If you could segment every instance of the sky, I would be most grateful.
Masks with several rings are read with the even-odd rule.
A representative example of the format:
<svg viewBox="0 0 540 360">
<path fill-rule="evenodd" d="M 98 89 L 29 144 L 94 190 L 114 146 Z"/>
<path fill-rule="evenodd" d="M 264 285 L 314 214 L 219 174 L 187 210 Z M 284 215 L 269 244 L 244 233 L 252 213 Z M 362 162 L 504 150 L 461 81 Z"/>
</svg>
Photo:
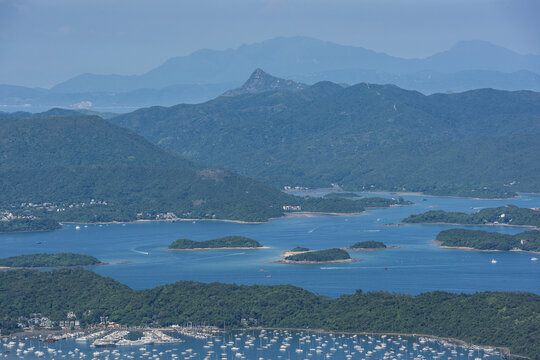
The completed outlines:
<svg viewBox="0 0 540 360">
<path fill-rule="evenodd" d="M 82 73 L 114 74 L 141 74 L 159 65 L 171 57 L 185 55 L 202 48 L 219 50 L 262 41 L 279 36 L 308 36 L 341 44 L 359 46 L 396 56 L 410 58 L 424 57 L 445 50 L 462 40 L 485 40 L 521 53 L 540 54 L 540 1 L 536 0 L 90 0 L 0 0 L 0 83 L 36 87 L 48 87 Z"/>
</svg>

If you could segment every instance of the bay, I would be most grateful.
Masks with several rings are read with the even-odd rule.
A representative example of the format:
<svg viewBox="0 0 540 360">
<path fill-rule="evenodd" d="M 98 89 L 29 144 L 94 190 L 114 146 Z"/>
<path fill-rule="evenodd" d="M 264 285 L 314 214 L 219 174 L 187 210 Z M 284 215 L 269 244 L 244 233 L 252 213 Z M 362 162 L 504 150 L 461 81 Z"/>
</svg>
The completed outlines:
<svg viewBox="0 0 540 360">
<path fill-rule="evenodd" d="M 358 215 L 344 216 L 291 217 L 277 219 L 261 224 L 248 224 L 214 221 L 153 222 L 99 225 L 81 225 L 78 231 L 75 224 L 65 224 L 62 230 L 43 233 L 0 234 L 0 257 L 37 253 L 72 252 L 93 255 L 110 265 L 90 268 L 95 272 L 115 279 L 135 289 L 149 288 L 182 280 L 247 284 L 292 284 L 320 294 L 334 297 L 360 290 L 367 291 L 381 290 L 412 294 L 439 290 L 443 291 L 473 293 L 479 291 L 526 291 L 540 294 L 540 263 L 531 260 L 533 254 L 514 252 L 480 252 L 444 249 L 431 242 L 440 231 L 458 226 L 433 225 L 382 226 L 388 223 L 397 223 L 409 215 L 434 210 L 473 212 L 483 208 L 512 204 L 522 207 L 540 207 L 540 195 L 520 194 L 517 198 L 501 200 L 482 200 L 414 195 L 403 195 L 404 199 L 413 201 L 415 205 L 371 210 Z M 317 265 L 296 265 L 275 263 L 283 252 L 297 246 L 319 249 L 348 246 L 355 242 L 365 240 L 383 241 L 387 246 L 396 246 L 400 248 L 369 252 L 350 252 L 351 256 L 363 260 L 352 263 Z M 181 252 L 164 250 L 170 243 L 179 238 L 206 240 L 228 235 L 240 235 L 252 238 L 271 248 L 254 250 L 217 250 L 194 252 Z M 527 230 L 523 228 L 500 226 L 466 226 L 466 228 L 513 234 Z M 397 197 L 393 193 L 376 196 Z"/>
</svg>

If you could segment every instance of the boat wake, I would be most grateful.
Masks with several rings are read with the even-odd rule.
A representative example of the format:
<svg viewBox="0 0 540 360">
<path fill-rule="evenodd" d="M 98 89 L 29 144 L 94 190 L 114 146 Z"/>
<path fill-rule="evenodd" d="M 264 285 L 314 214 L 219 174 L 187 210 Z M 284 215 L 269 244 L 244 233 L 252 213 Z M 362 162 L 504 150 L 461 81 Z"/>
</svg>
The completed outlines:
<svg viewBox="0 0 540 360">
<path fill-rule="evenodd" d="M 134 249 L 129 249 L 132 251 L 136 253 L 138 253 L 144 255 L 149 255 L 149 252 L 142 251 Z"/>
</svg>

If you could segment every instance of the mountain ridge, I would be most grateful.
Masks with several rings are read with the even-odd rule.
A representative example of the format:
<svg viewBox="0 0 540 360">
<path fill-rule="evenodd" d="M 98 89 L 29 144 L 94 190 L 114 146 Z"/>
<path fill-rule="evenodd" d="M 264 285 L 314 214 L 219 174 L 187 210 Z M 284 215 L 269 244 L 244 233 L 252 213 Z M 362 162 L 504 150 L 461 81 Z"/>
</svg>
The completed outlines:
<svg viewBox="0 0 540 360">
<path fill-rule="evenodd" d="M 416 72 L 427 69 L 447 72 L 449 68 L 454 71 L 471 70 L 489 70 L 509 72 L 524 70 L 540 73 L 540 55 L 521 55 L 509 50 L 484 42 L 473 42 L 476 46 L 481 45 L 488 53 L 483 53 L 470 64 L 471 59 L 456 61 L 456 55 L 469 56 L 469 53 L 461 54 L 464 49 L 469 49 L 471 42 L 465 46 L 458 46 L 423 59 L 403 59 L 359 47 L 336 44 L 305 37 L 281 37 L 222 51 L 210 50 L 199 50 L 188 55 L 170 58 L 159 66 L 141 75 L 110 75 L 111 82 L 103 82 L 109 75 L 84 74 L 55 85 L 52 91 L 126 91 L 138 88 L 158 88 L 181 83 L 216 83 L 237 81 L 248 77 L 250 69 L 263 68 L 279 77 L 289 77 L 323 71 L 342 69 L 375 69 L 400 74 Z M 503 53 L 504 62 L 492 56 L 492 53 L 499 54 Z M 131 83 L 139 81 L 136 87 Z M 423 65 L 424 60 L 427 66 Z"/>
<path fill-rule="evenodd" d="M 508 197 L 516 191 L 540 191 L 540 184 L 534 180 L 539 173 L 535 153 L 540 150 L 533 134 L 540 134 L 540 94 L 528 91 L 511 92 L 488 89 L 481 89 L 455 94 L 436 94 L 427 96 L 415 91 L 405 90 L 393 85 L 378 85 L 363 83 L 345 87 L 329 82 L 321 82 L 301 91 L 278 90 L 227 97 L 219 97 L 203 104 L 143 109 L 111 119 L 115 123 L 133 130 L 157 144 L 186 158 L 209 165 L 224 167 L 277 186 L 295 185 L 323 188 L 331 183 L 342 185 L 349 190 L 360 190 L 423 191 L 434 194 L 471 196 Z M 504 146 L 505 152 L 497 151 L 497 145 Z M 419 168 L 421 172 L 412 172 L 410 168 Z M 504 186 L 514 182 L 513 187 Z"/>
<path fill-rule="evenodd" d="M 276 90 L 288 90 L 292 91 L 301 90 L 306 88 L 309 86 L 304 84 L 295 82 L 291 80 L 282 79 L 271 75 L 259 68 L 256 68 L 245 83 L 241 87 L 227 91 L 220 96 L 235 96 L 243 94 L 249 94 L 262 92 Z"/>
</svg>

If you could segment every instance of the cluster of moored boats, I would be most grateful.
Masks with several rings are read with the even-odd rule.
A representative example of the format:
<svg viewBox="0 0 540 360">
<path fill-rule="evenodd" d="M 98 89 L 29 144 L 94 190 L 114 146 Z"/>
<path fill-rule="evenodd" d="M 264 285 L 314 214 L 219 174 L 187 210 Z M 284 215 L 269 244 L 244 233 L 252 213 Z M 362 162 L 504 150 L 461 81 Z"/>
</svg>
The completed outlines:
<svg viewBox="0 0 540 360">
<path fill-rule="evenodd" d="M 463 345 L 437 338 L 413 337 L 394 335 L 379 335 L 332 334 L 282 330 L 233 331 L 225 333 L 217 333 L 212 337 L 208 331 L 204 337 L 186 337 L 182 344 L 173 344 L 172 341 L 183 341 L 170 336 L 159 330 L 150 329 L 142 331 L 144 336 L 153 339 L 152 344 L 142 345 L 136 340 L 129 343 L 123 343 L 129 330 L 101 330 L 78 337 L 77 341 L 71 340 L 49 343 L 30 339 L 14 341 L 6 338 L 2 339 L 3 352 L 0 356 L 3 359 L 34 359 L 41 358 L 49 360 L 174 360 L 189 359 L 210 360 L 241 359 L 310 359 L 319 360 L 323 359 L 400 360 L 492 360 L 505 358 L 497 349 Z M 107 345 L 92 347 L 99 339 L 103 344 L 126 345 L 112 348 Z"/>
<path fill-rule="evenodd" d="M 125 330 L 121 330 L 107 331 L 103 330 L 80 337 L 75 340 L 78 342 L 88 342 L 92 340 L 91 347 L 123 346 L 135 346 L 181 342 L 181 339 L 170 336 L 161 331 L 152 329 L 150 330 L 146 330 L 142 332 L 143 336 L 136 340 L 130 340 L 126 338 L 131 331 Z"/>
</svg>

